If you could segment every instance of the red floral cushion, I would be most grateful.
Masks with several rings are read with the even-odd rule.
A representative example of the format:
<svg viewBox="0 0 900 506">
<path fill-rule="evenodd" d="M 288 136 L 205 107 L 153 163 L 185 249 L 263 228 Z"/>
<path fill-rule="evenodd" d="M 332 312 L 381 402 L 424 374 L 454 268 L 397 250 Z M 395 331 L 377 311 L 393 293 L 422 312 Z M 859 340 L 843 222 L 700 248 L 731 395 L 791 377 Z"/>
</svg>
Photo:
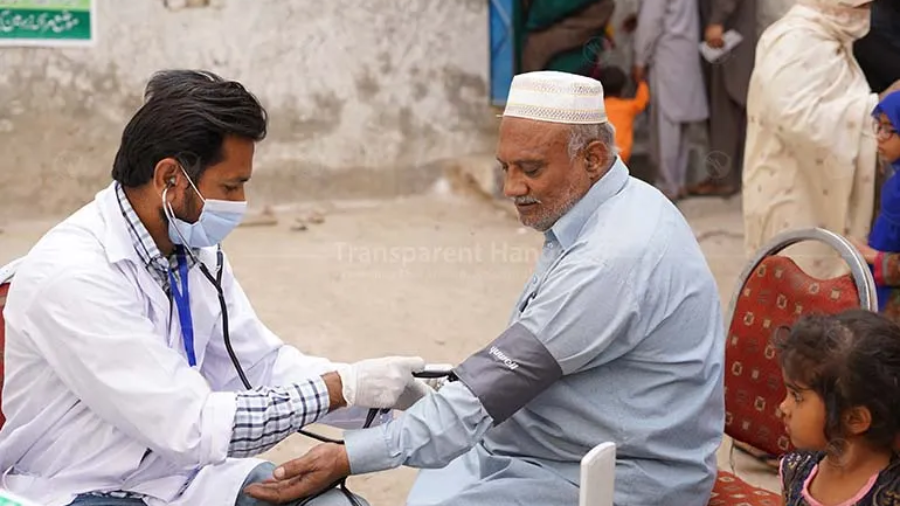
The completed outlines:
<svg viewBox="0 0 900 506">
<path fill-rule="evenodd" d="M 725 432 L 732 437 L 773 455 L 780 455 L 792 449 L 778 414 L 778 408 L 785 394 L 781 371 L 770 339 L 776 329 L 783 325 L 791 325 L 802 315 L 812 313 L 834 314 L 844 310 L 859 307 L 858 292 L 850 275 L 824 280 L 813 278 L 802 271 L 790 258 L 782 256 L 769 256 L 762 261 L 746 280 L 736 303 L 727 339 L 725 382 L 726 418 Z"/>
<path fill-rule="evenodd" d="M 756 488 L 746 483 L 736 476 L 720 470 L 708 506 L 781 506 L 782 502 L 781 496 L 763 489 Z"/>
<path fill-rule="evenodd" d="M 9 283 L 0 284 L 0 401 L 2 401 L 2 391 L 4 371 L 5 328 L 5 323 L 3 315 L 3 311 L 6 302 L 6 298 L 10 285 Z M 2 413 L 0 410 L 0 429 L 5 422 L 5 418 Z"/>
</svg>

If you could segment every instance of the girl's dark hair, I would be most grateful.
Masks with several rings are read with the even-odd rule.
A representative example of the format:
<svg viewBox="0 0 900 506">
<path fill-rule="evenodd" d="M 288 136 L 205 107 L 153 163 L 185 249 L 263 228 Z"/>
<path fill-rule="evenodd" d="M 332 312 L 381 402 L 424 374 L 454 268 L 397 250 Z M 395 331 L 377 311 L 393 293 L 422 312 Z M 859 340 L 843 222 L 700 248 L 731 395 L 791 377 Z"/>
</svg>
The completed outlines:
<svg viewBox="0 0 900 506">
<path fill-rule="evenodd" d="M 874 447 L 892 447 L 896 436 L 900 433 L 900 327 L 883 316 L 864 310 L 850 310 L 833 316 L 814 315 L 803 317 L 790 329 L 784 327 L 777 330 L 773 339 L 782 369 L 788 379 L 808 387 L 819 395 L 824 401 L 826 412 L 825 435 L 833 451 L 840 452 L 847 434 L 842 418 L 853 407 L 866 407 L 871 413 L 871 425 L 864 436 Z"/>
<path fill-rule="evenodd" d="M 210 72 L 187 70 L 168 70 L 155 73 L 146 86 L 143 105 L 132 118 L 124 130 L 112 171 L 112 178 L 126 187 L 139 187 L 151 181 L 157 163 L 164 158 L 173 157 L 179 161 L 193 180 L 197 181 L 204 170 L 222 159 L 222 145 L 226 135 L 257 141 L 265 139 L 267 127 L 267 114 L 257 99 L 239 83 L 226 80 Z"/>
</svg>

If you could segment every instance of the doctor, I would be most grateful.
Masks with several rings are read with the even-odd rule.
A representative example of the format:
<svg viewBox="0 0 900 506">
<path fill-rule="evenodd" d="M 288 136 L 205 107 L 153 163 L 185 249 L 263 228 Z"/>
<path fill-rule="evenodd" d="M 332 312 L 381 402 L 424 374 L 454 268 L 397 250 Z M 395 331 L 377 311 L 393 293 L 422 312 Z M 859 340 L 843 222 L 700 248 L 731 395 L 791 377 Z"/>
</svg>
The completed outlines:
<svg viewBox="0 0 900 506">
<path fill-rule="evenodd" d="M 404 409 L 427 391 L 410 373 L 425 367 L 421 358 L 388 357 L 346 365 L 306 356 L 281 341 L 259 321 L 218 245 L 241 220 L 246 205 L 244 188 L 251 175 L 255 144 L 266 134 L 266 113 L 254 96 L 239 85 L 209 73 L 172 70 L 155 75 L 147 86 L 144 104 L 126 126 L 112 170 L 113 183 L 91 202 L 45 235 L 20 266 L 6 305 L 6 367 L 3 406 L 7 421 L 0 434 L 0 486 L 46 506 L 80 505 L 129 506 L 260 504 L 240 493 L 243 487 L 272 475 L 273 465 L 250 457 L 265 451 L 299 429 L 347 405 Z M 336 492 L 319 498 L 314 505 L 347 504 L 347 499 Z"/>
</svg>

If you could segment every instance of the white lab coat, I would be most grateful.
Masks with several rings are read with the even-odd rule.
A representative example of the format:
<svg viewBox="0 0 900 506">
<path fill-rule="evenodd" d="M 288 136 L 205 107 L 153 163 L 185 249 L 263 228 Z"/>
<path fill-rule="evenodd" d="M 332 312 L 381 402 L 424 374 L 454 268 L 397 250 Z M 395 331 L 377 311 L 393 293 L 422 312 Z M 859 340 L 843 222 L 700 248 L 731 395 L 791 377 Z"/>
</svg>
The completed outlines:
<svg viewBox="0 0 900 506">
<path fill-rule="evenodd" d="M 141 262 L 135 250 L 112 186 L 98 193 L 96 199 L 49 232 L 21 263 L 7 299 L 5 380 L 2 409 L 8 420 L 0 432 L 0 486 L 47 506 L 63 506 L 85 491 L 126 490 L 147 494 L 149 506 L 175 505 L 232 504 L 244 479 L 261 460 L 227 458 L 235 408 L 234 391 L 243 389 L 224 346 L 220 325 L 221 312 L 215 290 L 196 267 L 190 271 L 189 278 L 197 367 L 188 366 L 177 313 L 171 313 L 168 297 Z M 286 384 L 335 369 L 329 360 L 305 356 L 276 337 L 258 319 L 226 260 L 222 278 L 234 348 L 253 386 Z M 215 273 L 215 248 L 202 251 L 201 260 Z"/>
</svg>

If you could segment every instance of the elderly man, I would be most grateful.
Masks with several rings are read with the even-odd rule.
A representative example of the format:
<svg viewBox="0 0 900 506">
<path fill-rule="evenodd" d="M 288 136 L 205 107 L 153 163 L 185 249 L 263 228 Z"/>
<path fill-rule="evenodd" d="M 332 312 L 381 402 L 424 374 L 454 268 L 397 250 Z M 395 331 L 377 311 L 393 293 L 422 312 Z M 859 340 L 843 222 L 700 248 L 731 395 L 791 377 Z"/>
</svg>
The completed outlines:
<svg viewBox="0 0 900 506">
<path fill-rule="evenodd" d="M 528 504 L 571 506 L 579 501 L 579 461 L 594 445 L 611 440 L 618 445 L 615 500 L 616 505 L 706 506 L 716 476 L 716 452 L 723 430 L 723 328 L 716 285 L 690 228 L 676 208 L 654 188 L 630 177 L 624 164 L 615 156 L 614 133 L 604 113 L 602 87 L 596 80 L 559 72 L 534 72 L 515 77 L 501 125 L 497 157 L 505 173 L 505 194 L 514 200 L 522 223 L 544 233 L 545 245 L 535 273 L 516 302 L 507 330 L 455 369 L 457 380 L 418 402 L 396 420 L 373 430 L 348 432 L 345 446 L 325 445 L 275 471 L 275 482 L 248 487 L 247 494 L 275 502 L 307 495 L 347 475 L 388 469 L 401 465 L 437 469 L 421 472 L 407 503 L 411 505 L 494 506 Z"/>
<path fill-rule="evenodd" d="M 758 43 L 756 65 L 751 80 L 748 98 L 748 133 L 745 151 L 743 196 L 746 254 L 751 255 L 778 233 L 797 228 L 822 227 L 844 235 L 865 237 L 871 220 L 875 190 L 876 140 L 872 130 L 870 115 L 878 100 L 878 95 L 872 92 L 852 53 L 852 43 L 868 32 L 870 24 L 869 0 L 801 0 L 782 18 L 767 29 Z M 841 273 L 844 263 L 823 245 L 808 244 L 795 247 L 794 256 L 808 273 L 819 276 L 832 276 Z"/>
</svg>

